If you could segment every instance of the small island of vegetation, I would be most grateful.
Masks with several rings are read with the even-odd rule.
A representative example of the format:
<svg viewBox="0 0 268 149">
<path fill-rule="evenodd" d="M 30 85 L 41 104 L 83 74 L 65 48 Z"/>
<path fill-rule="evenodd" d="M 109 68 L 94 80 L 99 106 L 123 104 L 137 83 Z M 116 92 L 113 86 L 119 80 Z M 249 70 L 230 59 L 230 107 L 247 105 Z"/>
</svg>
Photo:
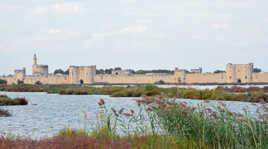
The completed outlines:
<svg viewBox="0 0 268 149">
<path fill-rule="evenodd" d="M 28 103 L 28 101 L 24 98 L 17 98 L 13 99 L 8 97 L 9 96 L 4 95 L 0 95 L 0 106 L 8 106 L 23 105 L 27 105 Z"/>
<path fill-rule="evenodd" d="M 28 101 L 24 98 L 17 98 L 13 99 L 8 97 L 9 96 L 4 95 L 0 95 L 0 106 L 8 106 L 23 105 L 27 105 L 28 103 Z M 6 110 L 0 109 L 0 117 L 8 117 L 12 115 Z"/>
</svg>

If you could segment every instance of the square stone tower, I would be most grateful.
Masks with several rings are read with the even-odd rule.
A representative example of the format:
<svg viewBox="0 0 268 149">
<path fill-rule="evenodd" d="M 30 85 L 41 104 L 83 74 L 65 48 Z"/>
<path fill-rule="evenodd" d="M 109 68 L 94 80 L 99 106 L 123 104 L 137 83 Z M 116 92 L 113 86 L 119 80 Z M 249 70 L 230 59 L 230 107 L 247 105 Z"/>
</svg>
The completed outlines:
<svg viewBox="0 0 268 149">
<path fill-rule="evenodd" d="M 173 81 L 179 84 L 186 83 L 185 81 L 186 79 L 187 71 L 183 69 L 181 69 L 175 68 L 174 73 L 174 75 L 175 79 L 174 77 L 175 81 Z"/>
<path fill-rule="evenodd" d="M 69 69 L 69 83 L 72 84 L 91 84 L 95 82 L 94 80 L 96 73 L 96 67 L 95 65 L 93 66 L 70 66 Z"/>
<path fill-rule="evenodd" d="M 16 83 L 19 79 L 19 81 L 23 81 L 26 74 L 26 69 L 24 68 L 20 70 L 15 70 L 14 72 L 14 76 L 16 80 Z"/>
<path fill-rule="evenodd" d="M 253 79 L 253 69 L 254 65 L 253 63 L 245 64 L 234 64 L 229 63 L 226 67 L 226 82 L 229 83 L 251 83 Z"/>
</svg>

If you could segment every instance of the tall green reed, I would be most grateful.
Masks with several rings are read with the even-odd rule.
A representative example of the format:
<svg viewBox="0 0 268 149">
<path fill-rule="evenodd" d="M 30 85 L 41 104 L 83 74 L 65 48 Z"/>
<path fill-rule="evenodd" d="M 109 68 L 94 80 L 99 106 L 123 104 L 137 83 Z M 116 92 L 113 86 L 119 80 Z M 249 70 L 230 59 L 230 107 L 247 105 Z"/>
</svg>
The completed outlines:
<svg viewBox="0 0 268 149">
<path fill-rule="evenodd" d="M 268 125 L 267 105 L 265 104 L 262 105 L 262 112 L 258 113 L 259 118 L 255 118 L 248 115 L 248 111 L 246 109 L 243 114 L 240 114 L 232 112 L 222 103 L 216 106 L 208 107 L 203 104 L 196 107 L 189 106 L 186 102 L 178 102 L 175 100 L 171 100 L 159 97 L 147 97 L 139 102 L 147 105 L 149 110 L 150 111 L 156 113 L 158 120 L 166 134 L 167 135 L 178 136 L 178 143 L 181 140 L 192 140 L 195 142 L 201 142 L 201 144 L 206 145 L 217 148 L 268 148 Z"/>
</svg>

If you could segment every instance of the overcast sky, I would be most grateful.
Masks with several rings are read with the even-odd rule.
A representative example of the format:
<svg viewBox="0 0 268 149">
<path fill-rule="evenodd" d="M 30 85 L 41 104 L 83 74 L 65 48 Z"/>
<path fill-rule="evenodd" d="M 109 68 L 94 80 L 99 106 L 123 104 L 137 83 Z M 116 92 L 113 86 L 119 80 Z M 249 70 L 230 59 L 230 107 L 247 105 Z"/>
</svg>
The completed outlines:
<svg viewBox="0 0 268 149">
<path fill-rule="evenodd" d="M 34 53 L 38 54 L 38 63 L 49 65 L 49 72 L 53 71 L 57 68 L 67 69 L 69 65 L 95 65 L 99 68 L 122 67 L 126 69 L 172 69 L 176 67 L 188 69 L 199 67 L 203 67 L 204 71 L 213 71 L 217 69 L 225 69 L 226 63 L 248 63 L 253 62 L 258 67 L 268 72 L 268 0 L 0 0 L 0 75 L 13 73 L 14 69 L 26 67 L 28 75 L 30 73 Z"/>
</svg>

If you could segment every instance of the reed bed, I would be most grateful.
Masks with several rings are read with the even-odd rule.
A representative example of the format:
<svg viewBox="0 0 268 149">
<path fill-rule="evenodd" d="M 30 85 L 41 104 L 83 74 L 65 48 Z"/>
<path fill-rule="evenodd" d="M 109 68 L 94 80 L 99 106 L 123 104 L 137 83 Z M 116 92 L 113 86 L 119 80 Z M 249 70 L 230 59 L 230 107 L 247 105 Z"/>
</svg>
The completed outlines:
<svg viewBox="0 0 268 149">
<path fill-rule="evenodd" d="M 224 103 L 220 102 L 217 105 L 211 106 L 208 101 L 195 107 L 190 106 L 187 102 L 180 102 L 177 100 L 168 98 L 164 96 L 156 96 L 152 97 L 145 97 L 141 100 L 137 100 L 137 103 L 145 112 L 129 110 L 129 111 L 123 109 L 117 110 L 113 108 L 109 111 L 105 106 L 105 102 L 102 100 L 98 103 L 101 107 L 103 113 L 113 113 L 106 115 L 105 121 L 101 126 L 107 127 L 110 133 L 111 138 L 118 138 L 118 125 L 120 129 L 120 132 L 124 132 L 122 136 L 127 136 L 131 141 L 134 136 L 145 137 L 154 136 L 159 137 L 164 140 L 168 138 L 172 140 L 166 140 L 167 144 L 171 141 L 175 144 L 175 148 L 202 148 L 225 149 L 264 149 L 268 148 L 268 106 L 263 100 L 260 104 L 257 109 L 255 116 L 250 115 L 246 108 L 240 113 L 236 113 L 229 110 Z"/>
<path fill-rule="evenodd" d="M 266 92 L 267 94 L 268 90 L 268 86 L 265 86 L 261 88 L 262 87 L 248 87 L 248 88 L 236 86 L 229 87 L 219 86 L 215 89 L 218 90 L 223 90 L 221 91 L 235 92 L 243 93 L 252 92 Z"/>
<path fill-rule="evenodd" d="M 208 101 L 195 107 L 190 106 L 185 102 L 179 102 L 163 96 L 159 96 L 155 97 L 145 97 L 141 100 L 137 100 L 137 103 L 140 107 L 140 111 L 129 110 L 122 108 L 123 109 L 106 108 L 104 100 L 100 100 L 99 103 L 100 108 L 96 117 L 98 121 L 96 129 L 86 135 L 98 139 L 107 139 L 113 142 L 121 141 L 123 140 L 130 143 L 128 148 L 167 148 L 190 149 L 200 148 L 205 149 L 264 149 L 268 148 L 268 108 L 266 103 L 262 102 L 257 109 L 255 117 L 249 115 L 246 107 L 242 113 L 236 113 L 229 110 L 224 103 L 219 102 L 219 105 L 209 106 L 209 101 Z M 80 132 L 74 133 L 66 133 L 69 134 L 81 134 L 85 137 L 85 134 Z"/>
<path fill-rule="evenodd" d="M 179 103 L 174 100 L 173 101 L 160 97 L 156 98 L 148 97 L 144 99 L 137 102 L 140 104 L 144 104 L 147 105 L 147 110 L 155 114 L 159 123 L 161 127 L 167 135 L 177 136 L 179 142 L 184 139 L 193 141 L 200 144 L 200 146 L 208 146 L 213 148 L 250 149 L 256 148 L 263 149 L 268 148 L 268 109 L 267 105 L 263 101 L 261 107 L 257 108 L 256 115 L 258 116 L 254 118 L 248 115 L 248 110 L 245 108 L 243 113 L 235 113 L 230 111 L 226 106 L 226 105 L 220 102 L 218 105 L 211 107 L 204 105 L 200 105 L 197 107 L 193 107 L 189 106 L 186 102 L 179 102 Z"/>
</svg>

